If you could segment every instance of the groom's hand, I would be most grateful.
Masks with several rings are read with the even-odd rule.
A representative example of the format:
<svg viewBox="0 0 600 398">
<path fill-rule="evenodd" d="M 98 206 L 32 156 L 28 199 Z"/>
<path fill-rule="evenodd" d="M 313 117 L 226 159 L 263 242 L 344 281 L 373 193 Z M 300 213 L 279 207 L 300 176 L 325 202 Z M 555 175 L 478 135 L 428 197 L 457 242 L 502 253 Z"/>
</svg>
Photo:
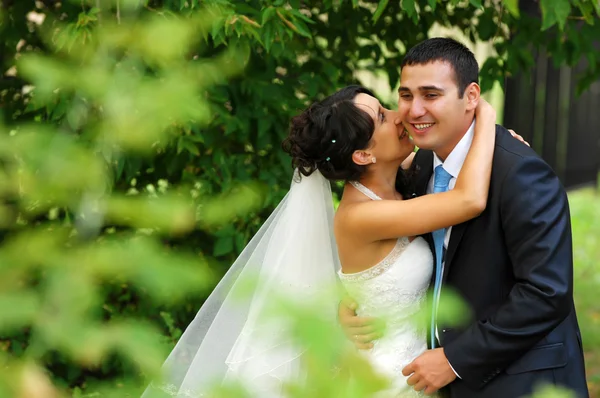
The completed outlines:
<svg viewBox="0 0 600 398">
<path fill-rule="evenodd" d="M 443 348 L 436 348 L 425 352 L 414 360 L 402 370 L 402 375 L 409 377 L 407 383 L 413 387 L 415 391 L 424 391 L 426 395 L 432 395 L 438 390 L 447 385 L 456 379 L 456 375 L 452 369 L 444 353 Z"/>
<path fill-rule="evenodd" d="M 383 332 L 383 327 L 377 319 L 368 317 L 361 317 L 357 316 L 355 311 L 357 307 L 357 303 L 349 297 L 345 297 L 339 304 L 338 313 L 339 321 L 345 334 L 349 340 L 353 342 L 356 348 L 367 350 L 373 347 L 373 341 L 381 337 Z"/>
</svg>

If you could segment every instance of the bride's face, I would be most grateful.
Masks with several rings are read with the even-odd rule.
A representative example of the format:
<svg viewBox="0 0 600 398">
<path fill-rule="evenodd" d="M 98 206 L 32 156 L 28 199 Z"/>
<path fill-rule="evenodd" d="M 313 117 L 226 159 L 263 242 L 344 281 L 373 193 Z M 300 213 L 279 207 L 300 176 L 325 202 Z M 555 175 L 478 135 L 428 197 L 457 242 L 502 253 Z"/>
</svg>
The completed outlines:
<svg viewBox="0 0 600 398">
<path fill-rule="evenodd" d="M 369 114 L 374 121 L 375 129 L 369 145 L 368 152 L 377 159 L 377 163 L 404 160 L 413 152 L 414 146 L 407 133 L 404 128 L 398 112 L 383 108 L 377 99 L 365 93 L 360 93 L 355 97 L 354 102 L 359 109 L 363 110 Z"/>
</svg>

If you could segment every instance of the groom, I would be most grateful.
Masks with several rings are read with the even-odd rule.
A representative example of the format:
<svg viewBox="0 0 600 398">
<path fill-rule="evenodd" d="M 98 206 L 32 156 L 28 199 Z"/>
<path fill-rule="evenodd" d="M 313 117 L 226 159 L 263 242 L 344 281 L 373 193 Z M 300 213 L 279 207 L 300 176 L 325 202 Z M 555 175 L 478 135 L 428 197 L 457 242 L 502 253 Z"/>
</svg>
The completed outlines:
<svg viewBox="0 0 600 398">
<path fill-rule="evenodd" d="M 569 210 L 566 193 L 552 169 L 528 147 L 512 137 L 504 127 L 498 125 L 487 209 L 477 218 L 446 230 L 436 231 L 427 237 L 433 252 L 438 253 L 432 283 L 434 307 L 430 328 L 430 349 L 402 369 L 410 385 L 429 394 L 441 389 L 444 395 L 456 398 L 509 398 L 527 396 L 540 384 L 553 384 L 571 389 L 580 397 L 588 397 L 581 339 L 573 301 L 572 241 Z M 435 38 L 424 41 L 410 50 L 403 59 L 399 95 L 399 113 L 419 150 L 415 158 L 417 195 L 436 193 L 453 188 L 473 138 L 474 110 L 479 99 L 478 66 L 473 54 L 462 44 L 448 38 Z M 437 305 L 451 291 L 459 294 L 472 310 L 473 317 L 467 325 L 453 328 L 437 322 Z M 356 335 L 363 344 L 373 336 L 360 336 L 368 327 L 361 326 L 361 318 L 350 316 L 351 311 L 341 306 L 339 319 L 350 335 Z"/>
</svg>

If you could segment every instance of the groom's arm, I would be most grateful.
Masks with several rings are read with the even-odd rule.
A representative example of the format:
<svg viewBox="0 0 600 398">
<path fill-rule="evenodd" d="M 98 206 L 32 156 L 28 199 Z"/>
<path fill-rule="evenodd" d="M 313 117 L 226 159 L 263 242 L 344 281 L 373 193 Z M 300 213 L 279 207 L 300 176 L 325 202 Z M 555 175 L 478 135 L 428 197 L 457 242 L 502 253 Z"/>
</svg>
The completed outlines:
<svg viewBox="0 0 600 398">
<path fill-rule="evenodd" d="M 500 212 L 502 225 L 516 283 L 505 303 L 486 319 L 480 319 L 457 338 L 445 345 L 444 351 L 450 363 L 465 382 L 475 388 L 480 388 L 524 354 L 565 319 L 571 311 L 572 303 L 572 240 L 567 196 L 558 179 L 548 165 L 536 157 L 518 158 L 502 183 Z"/>
</svg>

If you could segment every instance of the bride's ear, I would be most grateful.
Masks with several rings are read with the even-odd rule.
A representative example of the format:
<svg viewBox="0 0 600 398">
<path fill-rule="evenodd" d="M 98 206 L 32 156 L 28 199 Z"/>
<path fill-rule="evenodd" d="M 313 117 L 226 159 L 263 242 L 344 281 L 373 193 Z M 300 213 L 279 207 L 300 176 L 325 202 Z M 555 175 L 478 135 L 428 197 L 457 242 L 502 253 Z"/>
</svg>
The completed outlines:
<svg viewBox="0 0 600 398">
<path fill-rule="evenodd" d="M 369 164 L 374 163 L 373 158 L 374 160 L 374 156 L 368 151 L 362 150 L 356 150 L 352 155 L 352 161 L 358 165 L 365 166 Z"/>
</svg>

